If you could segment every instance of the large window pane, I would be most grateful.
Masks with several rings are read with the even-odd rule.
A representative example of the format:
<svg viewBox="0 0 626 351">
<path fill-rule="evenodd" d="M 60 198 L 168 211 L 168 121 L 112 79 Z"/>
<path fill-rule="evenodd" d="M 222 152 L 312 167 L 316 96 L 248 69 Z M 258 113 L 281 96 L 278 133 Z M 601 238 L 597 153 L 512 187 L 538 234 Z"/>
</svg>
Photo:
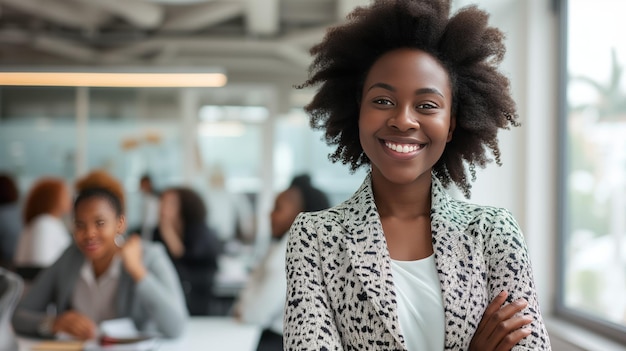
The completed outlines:
<svg viewBox="0 0 626 351">
<path fill-rule="evenodd" d="M 561 301 L 565 309 L 580 314 L 584 319 L 607 323 L 614 326 L 614 331 L 626 330 L 626 79 L 623 71 L 626 64 L 626 43 L 623 39 L 626 27 L 623 15 L 626 11 L 626 2 L 615 0 L 569 0 L 567 6 L 567 76 L 566 88 L 567 112 L 564 125 L 566 138 L 565 147 L 564 191 L 563 256 L 563 281 Z"/>
</svg>

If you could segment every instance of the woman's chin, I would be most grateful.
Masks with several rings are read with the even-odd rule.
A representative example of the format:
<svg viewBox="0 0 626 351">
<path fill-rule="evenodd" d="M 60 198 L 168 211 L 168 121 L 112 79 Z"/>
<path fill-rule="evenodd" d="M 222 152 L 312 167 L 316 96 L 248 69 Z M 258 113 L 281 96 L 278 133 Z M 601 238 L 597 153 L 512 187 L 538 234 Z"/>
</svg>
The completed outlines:
<svg viewBox="0 0 626 351">
<path fill-rule="evenodd" d="M 91 260 L 95 260 L 103 255 L 103 249 L 102 245 L 87 245 L 81 247 L 81 250 L 86 257 Z"/>
</svg>

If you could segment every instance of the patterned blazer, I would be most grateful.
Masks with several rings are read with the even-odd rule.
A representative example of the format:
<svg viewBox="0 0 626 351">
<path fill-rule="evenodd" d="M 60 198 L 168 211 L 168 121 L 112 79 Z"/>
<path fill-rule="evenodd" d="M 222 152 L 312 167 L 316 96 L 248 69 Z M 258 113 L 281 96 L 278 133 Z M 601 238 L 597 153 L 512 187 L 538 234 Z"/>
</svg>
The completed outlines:
<svg viewBox="0 0 626 351">
<path fill-rule="evenodd" d="M 403 333 L 400 329 L 390 258 L 380 218 L 374 202 L 370 174 L 359 189 L 349 200 L 337 206 L 320 212 L 299 214 L 291 229 L 286 258 L 287 280 L 287 297 L 284 320 L 284 350 L 406 350 Z M 508 302 L 524 297 L 530 303 L 522 313 L 533 316 L 532 333 L 521 341 L 512 350 L 550 350 L 550 343 L 539 308 L 530 264 L 523 236 L 511 213 L 504 209 L 474 205 L 452 199 L 437 179 L 433 177 L 431 195 L 431 225 L 435 258 L 442 291 L 445 317 L 445 350 L 467 350 L 486 307 L 501 290 L 509 291 Z"/>
</svg>

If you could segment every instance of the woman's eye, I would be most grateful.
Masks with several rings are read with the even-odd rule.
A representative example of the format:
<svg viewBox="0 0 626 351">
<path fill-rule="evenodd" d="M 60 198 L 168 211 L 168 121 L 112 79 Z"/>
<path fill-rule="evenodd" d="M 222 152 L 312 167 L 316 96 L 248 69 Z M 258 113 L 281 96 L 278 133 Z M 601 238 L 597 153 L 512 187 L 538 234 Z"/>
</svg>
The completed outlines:
<svg viewBox="0 0 626 351">
<path fill-rule="evenodd" d="M 383 98 L 380 98 L 373 100 L 373 103 L 380 105 L 391 105 L 393 104 L 391 100 Z"/>
<path fill-rule="evenodd" d="M 95 224 L 97 224 L 97 226 L 103 226 L 104 225 L 104 221 L 99 221 Z"/>
<path fill-rule="evenodd" d="M 437 108 L 437 106 L 431 103 L 422 103 L 424 104 L 419 104 L 416 106 L 418 110 L 419 109 L 433 109 Z"/>
</svg>

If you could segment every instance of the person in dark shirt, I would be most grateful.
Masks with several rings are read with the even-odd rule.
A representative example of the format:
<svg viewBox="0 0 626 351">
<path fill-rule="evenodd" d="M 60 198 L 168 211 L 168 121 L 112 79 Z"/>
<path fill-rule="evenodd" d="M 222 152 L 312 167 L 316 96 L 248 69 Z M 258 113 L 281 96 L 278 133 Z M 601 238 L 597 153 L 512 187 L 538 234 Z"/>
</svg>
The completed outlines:
<svg viewBox="0 0 626 351">
<path fill-rule="evenodd" d="M 208 315 L 212 293 L 213 279 L 218 267 L 218 257 L 221 252 L 221 245 L 214 230 L 208 227 L 206 223 L 207 210 L 202 200 L 196 192 L 190 189 L 182 187 L 173 187 L 165 190 L 161 193 L 159 226 L 155 229 L 153 240 L 163 242 L 178 272 L 185 294 L 187 307 L 191 315 Z"/>
</svg>

